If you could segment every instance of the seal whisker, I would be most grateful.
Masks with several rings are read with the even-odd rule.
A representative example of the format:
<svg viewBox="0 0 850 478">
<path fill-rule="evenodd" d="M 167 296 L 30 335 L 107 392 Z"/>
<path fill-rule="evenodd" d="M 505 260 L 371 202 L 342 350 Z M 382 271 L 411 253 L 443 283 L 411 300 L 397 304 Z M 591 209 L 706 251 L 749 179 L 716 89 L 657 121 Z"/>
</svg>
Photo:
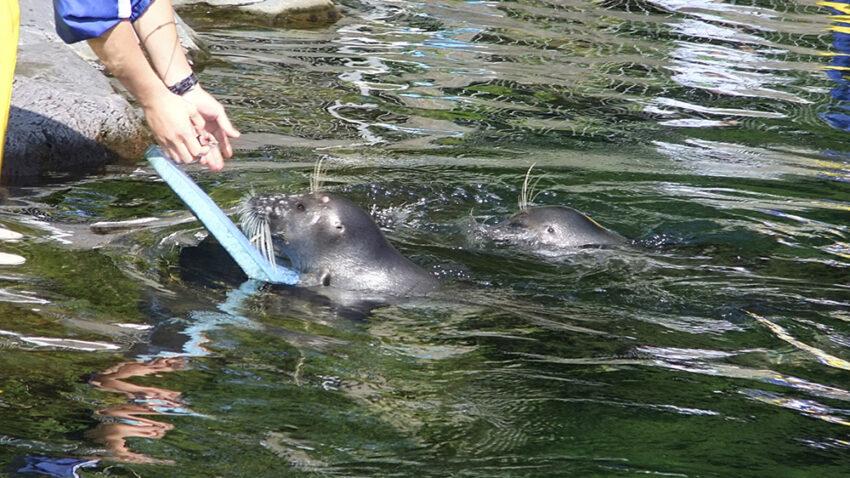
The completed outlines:
<svg viewBox="0 0 850 478">
<path fill-rule="evenodd" d="M 265 251 L 267 258 L 273 269 L 276 267 L 276 262 L 271 231 L 269 223 L 266 221 L 264 221 L 263 226 L 263 236 L 262 240 Z"/>
<path fill-rule="evenodd" d="M 535 201 L 537 197 L 545 191 L 536 191 L 538 183 L 547 175 L 543 174 L 532 180 L 531 174 L 536 164 L 536 162 L 529 167 L 526 173 L 523 183 L 520 195 L 518 199 L 519 211 L 527 210 Z"/>
<path fill-rule="evenodd" d="M 528 205 L 534 204 L 537 197 L 545 191 L 545 189 L 540 191 L 535 191 L 539 183 L 546 175 L 544 174 L 537 178 L 531 186 L 529 190 L 529 194 L 530 198 L 528 198 Z"/>
<path fill-rule="evenodd" d="M 240 223 L 245 234 L 249 241 L 260 253 L 263 257 L 267 259 L 273 268 L 276 267 L 276 263 L 270 226 L 266 217 L 261 214 L 251 205 L 250 201 L 252 196 L 247 196 L 242 202 L 237 210 L 240 215 Z"/>
<path fill-rule="evenodd" d="M 310 179 L 310 193 L 315 194 L 319 192 L 323 185 L 324 179 L 324 175 L 326 171 L 326 167 L 324 165 L 324 157 L 319 158 L 314 166 L 313 172 Z"/>
<path fill-rule="evenodd" d="M 529 203 L 529 184 L 531 176 L 532 171 L 536 164 L 537 163 L 533 163 L 529 168 L 526 173 L 518 200 L 518 204 L 519 210 L 524 210 L 528 207 Z"/>
</svg>

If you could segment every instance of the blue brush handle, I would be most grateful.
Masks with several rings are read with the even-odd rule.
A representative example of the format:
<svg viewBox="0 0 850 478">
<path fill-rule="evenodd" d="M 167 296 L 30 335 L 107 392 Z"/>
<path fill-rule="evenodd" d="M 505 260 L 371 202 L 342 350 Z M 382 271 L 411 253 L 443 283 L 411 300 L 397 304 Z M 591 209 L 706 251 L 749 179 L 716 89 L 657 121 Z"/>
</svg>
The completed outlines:
<svg viewBox="0 0 850 478">
<path fill-rule="evenodd" d="M 274 265 L 261 255 L 245 236 L 211 199 L 190 177 L 163 153 L 159 147 L 153 145 L 146 153 L 147 159 L 159 175 L 182 200 L 243 270 L 249 278 L 265 282 L 293 285 L 299 281 L 298 273 L 290 269 Z"/>
</svg>

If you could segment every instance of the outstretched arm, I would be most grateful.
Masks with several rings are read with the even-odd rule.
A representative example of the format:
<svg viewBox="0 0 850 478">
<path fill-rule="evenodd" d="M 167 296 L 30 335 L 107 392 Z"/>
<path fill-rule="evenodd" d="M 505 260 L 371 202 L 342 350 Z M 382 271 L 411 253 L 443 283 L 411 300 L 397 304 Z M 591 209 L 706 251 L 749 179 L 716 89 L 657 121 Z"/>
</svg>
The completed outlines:
<svg viewBox="0 0 850 478">
<path fill-rule="evenodd" d="M 188 164 L 205 155 L 209 148 L 201 145 L 198 137 L 204 133 L 205 122 L 195 106 L 169 91 L 163 82 L 153 70 L 138 43 L 135 31 L 129 21 L 121 20 L 116 26 L 97 38 L 89 39 L 89 44 L 110 72 L 124 85 L 143 108 L 147 122 L 153 132 L 157 143 L 161 145 L 172 159 Z"/>
<path fill-rule="evenodd" d="M 139 19 L 134 22 L 134 26 L 143 47 L 147 53 L 154 68 L 164 83 L 170 86 L 178 83 L 189 76 L 192 71 L 178 39 L 173 9 L 170 0 L 156 0 Z M 182 94 L 183 98 L 193 104 L 204 118 L 206 132 L 214 136 L 221 149 L 215 148 L 214 141 L 209 155 L 201 161 L 214 170 L 223 168 L 223 158 L 229 158 L 233 155 L 229 139 L 238 137 L 239 133 L 231 124 L 222 105 L 197 84 L 188 91 Z"/>
</svg>

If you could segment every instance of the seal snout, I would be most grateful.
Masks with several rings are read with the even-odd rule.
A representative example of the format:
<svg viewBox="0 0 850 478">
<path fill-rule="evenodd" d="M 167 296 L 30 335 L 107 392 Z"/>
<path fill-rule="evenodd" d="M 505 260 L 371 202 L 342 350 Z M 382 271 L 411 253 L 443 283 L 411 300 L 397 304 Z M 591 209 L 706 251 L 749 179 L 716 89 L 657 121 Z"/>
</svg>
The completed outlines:
<svg viewBox="0 0 850 478">
<path fill-rule="evenodd" d="M 267 220 L 281 215 L 282 211 L 281 206 L 281 202 L 282 198 L 277 196 L 256 196 L 246 199 L 243 210 L 243 214 L 247 213 L 255 217 Z"/>
<path fill-rule="evenodd" d="M 273 238 L 276 219 L 281 216 L 280 200 L 284 197 L 278 196 L 262 195 L 264 196 L 251 196 L 244 199 L 239 209 L 240 219 L 243 231 L 247 236 L 251 243 L 274 265 L 275 257 Z"/>
</svg>

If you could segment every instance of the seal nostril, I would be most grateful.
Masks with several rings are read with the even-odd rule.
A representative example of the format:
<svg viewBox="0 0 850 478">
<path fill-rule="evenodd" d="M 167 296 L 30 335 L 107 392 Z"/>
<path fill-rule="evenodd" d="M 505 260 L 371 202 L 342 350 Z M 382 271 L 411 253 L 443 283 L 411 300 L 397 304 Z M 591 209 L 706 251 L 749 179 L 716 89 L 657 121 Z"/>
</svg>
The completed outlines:
<svg viewBox="0 0 850 478">
<path fill-rule="evenodd" d="M 299 211 L 305 211 L 305 207 L 303 203 L 302 202 L 298 202 L 296 205 L 296 209 Z"/>
</svg>

